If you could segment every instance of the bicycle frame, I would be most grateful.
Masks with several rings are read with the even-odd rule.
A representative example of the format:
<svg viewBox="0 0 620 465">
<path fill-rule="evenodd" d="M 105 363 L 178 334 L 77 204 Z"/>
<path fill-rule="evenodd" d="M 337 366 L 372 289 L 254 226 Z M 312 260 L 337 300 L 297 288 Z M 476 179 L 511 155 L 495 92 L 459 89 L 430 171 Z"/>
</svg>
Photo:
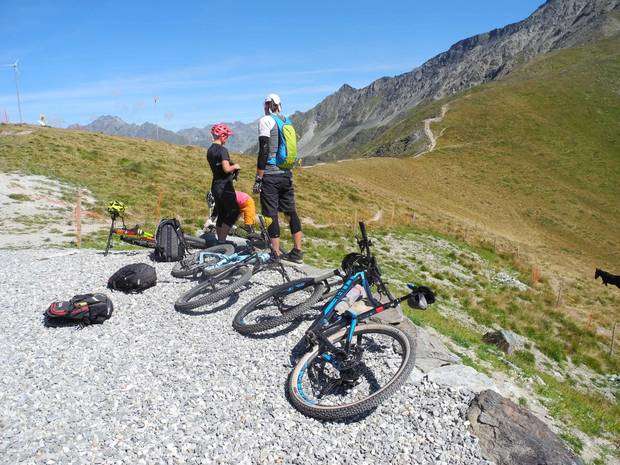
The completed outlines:
<svg viewBox="0 0 620 465">
<path fill-rule="evenodd" d="M 417 289 L 412 283 L 407 285 L 412 292 L 401 297 L 394 298 L 381 278 L 381 274 L 375 259 L 370 250 L 371 242 L 367 237 L 365 224 L 361 221 L 359 225 L 363 236 L 358 242 L 360 249 L 366 256 L 370 264 L 367 269 L 356 272 L 347 277 L 332 299 L 323 306 L 321 314 L 311 325 L 306 332 L 304 337 L 311 346 L 318 344 L 320 349 L 326 348 L 335 354 L 345 355 L 349 353 L 351 343 L 356 327 L 360 321 L 365 321 L 376 314 L 395 307 L 415 294 Z M 359 284 L 364 288 L 366 295 L 372 306 L 368 311 L 358 314 L 350 309 L 340 315 L 336 313 L 336 306 L 344 299 L 354 286 Z M 330 342 L 328 338 L 344 328 L 348 328 L 344 350 L 336 347 Z M 371 282 L 377 286 L 379 294 L 387 297 L 389 301 L 382 303 L 372 295 Z M 323 353 L 322 358 L 333 363 L 329 354 Z M 316 280 L 326 280 L 329 275 L 324 275 Z M 337 270 L 329 274 L 336 275 Z"/>
<path fill-rule="evenodd" d="M 280 260 L 273 260 L 270 254 L 266 252 L 255 251 L 250 253 L 238 252 L 230 255 L 226 255 L 205 251 L 199 253 L 198 258 L 198 264 L 204 263 L 205 257 L 214 257 L 219 258 L 218 262 L 203 268 L 205 270 L 215 270 L 228 264 L 235 264 L 236 266 L 223 270 L 222 273 L 217 273 L 218 276 L 228 273 L 239 266 L 250 264 L 254 265 L 254 273 L 255 273 L 269 266 L 270 263 L 279 267 L 279 271 L 282 275 L 286 282 L 291 280 Z"/>
<path fill-rule="evenodd" d="M 359 321 L 364 321 L 376 314 L 388 309 L 396 307 L 400 303 L 406 300 L 411 294 L 396 298 L 392 298 L 386 303 L 379 302 L 372 294 L 372 290 L 365 271 L 360 271 L 347 278 L 334 297 L 324 305 L 320 317 L 315 320 L 306 332 L 305 337 L 312 345 L 318 344 L 336 353 L 340 353 L 344 350 L 335 347 L 328 338 L 342 329 L 348 327 L 344 353 L 348 353 L 355 329 Z M 351 289 L 358 284 L 362 285 L 372 305 L 370 309 L 362 313 L 358 314 L 350 309 L 335 318 L 337 305 L 343 300 Z"/>
<path fill-rule="evenodd" d="M 239 264 L 256 263 L 263 263 L 269 260 L 270 257 L 268 253 L 264 252 L 240 253 L 234 253 L 230 255 L 226 255 L 222 254 L 205 251 L 198 253 L 198 263 L 203 264 L 206 257 L 214 257 L 219 258 L 218 262 L 203 268 L 206 270 L 210 270 L 218 268 L 231 263 Z"/>
</svg>

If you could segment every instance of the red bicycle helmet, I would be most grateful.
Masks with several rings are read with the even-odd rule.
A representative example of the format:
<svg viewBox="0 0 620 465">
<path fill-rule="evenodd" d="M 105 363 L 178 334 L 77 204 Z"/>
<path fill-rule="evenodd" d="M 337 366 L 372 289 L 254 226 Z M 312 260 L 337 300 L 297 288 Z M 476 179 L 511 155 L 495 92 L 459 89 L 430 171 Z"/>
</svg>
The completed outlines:
<svg viewBox="0 0 620 465">
<path fill-rule="evenodd" d="M 223 123 L 219 123 L 214 125 L 211 129 L 211 134 L 212 134 L 214 138 L 227 137 L 233 135 L 233 131 L 225 124 Z"/>
</svg>

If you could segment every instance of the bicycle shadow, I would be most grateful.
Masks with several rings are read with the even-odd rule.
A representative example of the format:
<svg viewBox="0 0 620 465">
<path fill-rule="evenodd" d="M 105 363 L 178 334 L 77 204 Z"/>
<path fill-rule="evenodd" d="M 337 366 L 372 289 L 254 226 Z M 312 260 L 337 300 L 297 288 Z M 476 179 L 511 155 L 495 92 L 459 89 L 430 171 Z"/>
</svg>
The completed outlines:
<svg viewBox="0 0 620 465">
<path fill-rule="evenodd" d="M 278 328 L 258 333 L 246 333 L 248 334 L 239 333 L 248 338 L 258 340 L 273 339 L 285 335 L 295 330 L 303 323 L 309 321 L 313 321 L 317 315 L 316 309 L 321 307 L 313 307 L 306 312 L 287 324 L 285 327 Z"/>
<path fill-rule="evenodd" d="M 297 328 L 304 321 L 297 319 L 288 324 L 286 327 L 277 329 L 276 331 L 271 330 L 259 333 L 250 333 L 244 334 L 240 333 L 241 335 L 250 339 L 261 340 L 270 339 L 274 339 L 281 336 L 285 335 L 291 332 Z"/>
<path fill-rule="evenodd" d="M 213 314 L 225 309 L 237 303 L 239 299 L 239 294 L 240 293 L 236 292 L 227 297 L 224 302 L 214 307 L 209 308 L 204 310 L 188 309 L 179 309 L 175 307 L 175 311 L 186 315 L 193 316 L 201 316 Z"/>
</svg>

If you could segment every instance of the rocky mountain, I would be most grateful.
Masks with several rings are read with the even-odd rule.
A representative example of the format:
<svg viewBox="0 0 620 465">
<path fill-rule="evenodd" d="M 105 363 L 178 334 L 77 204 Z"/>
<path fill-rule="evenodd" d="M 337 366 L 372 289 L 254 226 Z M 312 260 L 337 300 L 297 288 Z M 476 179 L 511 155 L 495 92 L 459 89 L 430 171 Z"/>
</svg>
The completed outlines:
<svg viewBox="0 0 620 465">
<path fill-rule="evenodd" d="M 159 127 L 152 123 L 146 122 L 139 125 L 126 122 L 120 118 L 115 116 L 106 115 L 99 117 L 87 125 L 71 125 L 68 129 L 76 129 L 94 132 L 101 132 L 105 134 L 112 135 L 141 138 L 146 139 L 157 139 L 177 144 L 183 144 L 187 143 L 185 138 L 172 131 Z"/>
<path fill-rule="evenodd" d="M 412 71 L 395 77 L 384 77 L 363 88 L 357 89 L 345 84 L 335 93 L 329 96 L 309 111 L 295 113 L 293 117 L 301 137 L 299 144 L 301 155 L 321 160 L 333 158 L 335 153 L 342 153 L 344 148 L 349 152 L 379 134 L 385 125 L 393 122 L 421 103 L 439 99 L 505 76 L 516 67 L 543 53 L 584 43 L 614 33 L 620 29 L 620 13 L 619 0 L 549 0 L 523 21 L 468 38 L 453 45 L 449 50 L 438 55 Z"/>
<path fill-rule="evenodd" d="M 183 129 L 177 132 L 165 129 L 152 123 L 134 124 L 126 122 L 119 117 L 107 115 L 100 117 L 86 125 L 73 125 L 68 128 L 114 135 L 164 141 L 182 145 L 190 144 L 208 147 L 212 140 L 210 132 L 211 124 L 201 128 L 193 128 Z M 249 123 L 236 122 L 228 124 L 235 133 L 229 140 L 228 147 L 231 151 L 242 152 L 249 148 L 256 141 L 256 123 Z"/>
<path fill-rule="evenodd" d="M 232 123 L 227 123 L 234 133 L 227 144 L 228 148 L 232 151 L 237 152 L 243 152 L 256 143 L 257 137 L 257 122 L 245 123 L 237 121 Z M 212 140 L 210 132 L 211 125 L 208 125 L 203 128 L 194 128 L 183 129 L 177 132 L 177 134 L 183 136 L 189 143 L 202 146 L 209 146 Z"/>
</svg>

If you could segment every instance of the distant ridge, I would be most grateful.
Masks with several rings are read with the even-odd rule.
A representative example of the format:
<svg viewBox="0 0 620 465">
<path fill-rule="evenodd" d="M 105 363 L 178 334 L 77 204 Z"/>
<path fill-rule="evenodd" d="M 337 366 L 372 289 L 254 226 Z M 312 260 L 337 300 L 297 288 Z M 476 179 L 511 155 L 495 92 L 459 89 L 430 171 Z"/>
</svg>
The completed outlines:
<svg viewBox="0 0 620 465">
<path fill-rule="evenodd" d="M 110 135 L 122 136 L 164 141 L 181 145 L 191 144 L 206 147 L 210 146 L 212 141 L 210 130 L 211 124 L 201 128 L 188 128 L 175 132 L 161 127 L 149 122 L 138 124 L 128 123 L 116 116 L 106 115 L 99 117 L 87 125 L 81 125 L 75 124 L 68 127 L 74 129 L 95 132 L 99 132 Z M 256 123 L 233 122 L 228 124 L 235 133 L 229 140 L 228 146 L 231 151 L 242 152 L 248 149 L 256 140 Z"/>
</svg>

